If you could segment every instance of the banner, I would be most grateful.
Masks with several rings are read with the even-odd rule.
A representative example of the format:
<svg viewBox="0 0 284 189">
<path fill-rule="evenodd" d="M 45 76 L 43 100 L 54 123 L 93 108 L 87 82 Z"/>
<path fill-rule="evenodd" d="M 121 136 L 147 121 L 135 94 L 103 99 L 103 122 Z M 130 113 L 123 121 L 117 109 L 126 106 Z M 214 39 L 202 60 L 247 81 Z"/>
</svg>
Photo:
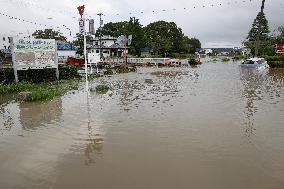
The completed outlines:
<svg viewBox="0 0 284 189">
<path fill-rule="evenodd" d="M 13 39 L 13 48 L 12 46 L 13 52 L 13 63 L 17 70 L 37 69 L 52 68 L 56 68 L 58 67 L 57 56 L 57 50 L 56 43 L 54 39 L 28 39 L 17 38 Z"/>
<path fill-rule="evenodd" d="M 284 44 L 276 44 L 276 53 L 284 53 Z"/>
</svg>

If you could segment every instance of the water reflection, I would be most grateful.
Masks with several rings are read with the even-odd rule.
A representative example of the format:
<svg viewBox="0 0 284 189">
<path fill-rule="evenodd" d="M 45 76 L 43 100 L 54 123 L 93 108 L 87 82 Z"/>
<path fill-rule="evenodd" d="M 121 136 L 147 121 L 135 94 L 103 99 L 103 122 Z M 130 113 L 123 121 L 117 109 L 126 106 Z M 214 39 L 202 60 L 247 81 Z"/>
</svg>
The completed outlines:
<svg viewBox="0 0 284 189">
<path fill-rule="evenodd" d="M 118 91 L 117 95 L 119 95 L 119 106 L 125 111 L 129 111 L 134 108 L 138 108 L 147 104 L 151 104 L 152 107 L 157 107 L 160 103 L 167 104 L 175 98 L 178 97 L 181 91 L 182 83 L 189 77 L 194 77 L 197 75 L 191 74 L 190 75 L 188 70 L 181 70 L 173 71 L 164 70 L 160 71 L 152 71 L 144 73 L 138 73 L 138 77 L 134 80 L 123 80 L 111 81 L 112 86 L 114 91 Z"/>
<path fill-rule="evenodd" d="M 11 131 L 13 124 L 13 118 L 11 113 L 11 109 L 8 108 L 8 104 L 9 103 L 0 105 L 0 131 L 2 135 L 4 131 L 8 131 L 7 132 Z"/>
<path fill-rule="evenodd" d="M 90 97 L 87 93 L 87 108 L 88 120 L 87 124 L 88 132 L 88 137 L 86 140 L 87 143 L 84 151 L 85 159 L 85 165 L 87 165 L 88 166 L 96 163 L 95 158 L 96 160 L 96 156 L 103 154 L 102 153 L 104 139 L 102 134 L 100 133 L 99 129 L 92 125 L 91 112 L 92 112 L 91 107 L 90 101 Z"/>
<path fill-rule="evenodd" d="M 244 110 L 245 118 L 245 129 L 244 127 L 245 134 L 251 143 L 251 137 L 256 134 L 255 115 L 258 112 L 260 104 L 265 103 L 265 106 L 267 103 L 274 104 L 279 103 L 279 97 L 283 96 L 284 80 L 284 70 L 278 69 L 277 70 L 273 69 L 265 70 L 261 71 L 252 69 L 248 69 L 240 68 L 240 75 L 243 86 L 243 90 L 242 95 L 245 101 L 245 112 Z"/>
<path fill-rule="evenodd" d="M 38 127 L 42 126 L 43 124 L 47 124 L 52 122 L 53 121 L 59 121 L 62 115 L 62 102 L 60 98 L 55 98 L 54 100 L 43 102 L 22 103 L 19 104 L 20 112 L 20 121 L 24 130 L 36 129 Z"/>
</svg>

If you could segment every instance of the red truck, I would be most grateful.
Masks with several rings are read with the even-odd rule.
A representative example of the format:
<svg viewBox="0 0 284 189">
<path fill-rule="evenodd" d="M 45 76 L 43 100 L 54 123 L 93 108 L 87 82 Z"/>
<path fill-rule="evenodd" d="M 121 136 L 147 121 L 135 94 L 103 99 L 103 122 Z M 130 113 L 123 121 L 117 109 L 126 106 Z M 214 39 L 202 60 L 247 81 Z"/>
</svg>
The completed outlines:
<svg viewBox="0 0 284 189">
<path fill-rule="evenodd" d="M 81 58 L 77 58 L 69 57 L 67 59 L 67 64 L 78 65 L 84 65 L 85 63 L 85 59 Z"/>
</svg>

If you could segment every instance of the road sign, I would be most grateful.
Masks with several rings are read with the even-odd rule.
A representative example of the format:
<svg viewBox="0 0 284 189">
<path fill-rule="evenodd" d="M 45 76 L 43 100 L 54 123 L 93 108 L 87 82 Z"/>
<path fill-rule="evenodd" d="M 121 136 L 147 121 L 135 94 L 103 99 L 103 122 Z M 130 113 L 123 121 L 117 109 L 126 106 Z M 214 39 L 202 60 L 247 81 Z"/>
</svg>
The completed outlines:
<svg viewBox="0 0 284 189">
<path fill-rule="evenodd" d="M 276 53 L 284 53 L 284 44 L 276 44 Z"/>
<path fill-rule="evenodd" d="M 85 22 L 83 18 L 80 18 L 79 21 L 79 32 L 80 34 L 84 34 L 85 30 Z"/>
</svg>

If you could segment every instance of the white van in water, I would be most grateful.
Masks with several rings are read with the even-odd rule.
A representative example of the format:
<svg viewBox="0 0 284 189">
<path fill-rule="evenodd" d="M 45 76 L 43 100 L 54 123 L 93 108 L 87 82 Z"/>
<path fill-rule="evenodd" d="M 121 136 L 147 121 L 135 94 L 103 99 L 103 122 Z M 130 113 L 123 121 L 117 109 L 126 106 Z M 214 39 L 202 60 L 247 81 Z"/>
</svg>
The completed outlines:
<svg viewBox="0 0 284 189">
<path fill-rule="evenodd" d="M 240 66 L 241 68 L 245 68 L 260 69 L 264 69 L 269 68 L 269 65 L 268 65 L 266 60 L 263 58 L 252 58 L 248 59 L 243 62 L 242 63 Z"/>
</svg>

